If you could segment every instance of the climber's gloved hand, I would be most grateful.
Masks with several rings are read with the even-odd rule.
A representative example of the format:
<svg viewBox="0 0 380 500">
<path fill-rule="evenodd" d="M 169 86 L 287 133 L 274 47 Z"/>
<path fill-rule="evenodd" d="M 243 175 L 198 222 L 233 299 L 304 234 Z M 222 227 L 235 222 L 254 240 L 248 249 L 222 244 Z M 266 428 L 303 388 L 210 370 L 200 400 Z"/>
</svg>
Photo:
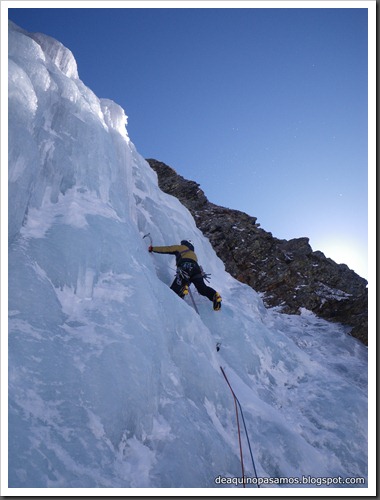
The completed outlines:
<svg viewBox="0 0 380 500">
<path fill-rule="evenodd" d="M 151 244 L 148 249 L 149 252 L 152 252 L 153 251 L 153 247 Z"/>
</svg>

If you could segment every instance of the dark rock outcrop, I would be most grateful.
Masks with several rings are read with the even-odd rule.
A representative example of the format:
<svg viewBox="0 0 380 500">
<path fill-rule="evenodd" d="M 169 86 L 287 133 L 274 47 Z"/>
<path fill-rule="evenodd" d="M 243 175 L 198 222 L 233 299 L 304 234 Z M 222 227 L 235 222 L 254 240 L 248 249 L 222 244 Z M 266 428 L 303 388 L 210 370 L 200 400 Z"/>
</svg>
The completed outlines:
<svg viewBox="0 0 380 500">
<path fill-rule="evenodd" d="M 217 254 L 224 263 L 227 271 L 238 280 L 249 285 L 261 294 L 267 307 L 278 307 L 281 312 L 291 314 L 300 314 L 300 308 L 305 308 L 325 319 L 352 326 L 351 334 L 368 345 L 368 306 L 367 281 L 348 268 L 346 264 L 337 264 L 319 251 L 313 251 L 306 237 L 287 240 L 278 239 L 261 228 L 256 218 L 239 211 L 219 206 L 209 202 L 200 185 L 177 174 L 175 170 L 163 163 L 153 159 L 147 159 L 150 166 L 157 172 L 160 189 L 176 197 L 192 214 L 198 227 L 209 240 Z"/>
</svg>

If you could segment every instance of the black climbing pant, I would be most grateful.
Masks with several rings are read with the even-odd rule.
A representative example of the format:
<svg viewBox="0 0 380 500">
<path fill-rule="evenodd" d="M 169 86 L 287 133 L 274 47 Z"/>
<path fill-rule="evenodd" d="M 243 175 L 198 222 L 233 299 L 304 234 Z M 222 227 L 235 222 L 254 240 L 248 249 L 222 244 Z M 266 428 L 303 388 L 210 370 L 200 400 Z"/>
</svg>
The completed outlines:
<svg viewBox="0 0 380 500">
<path fill-rule="evenodd" d="M 171 286 L 171 289 L 180 296 L 182 297 L 184 287 L 193 283 L 199 293 L 200 294 L 207 297 L 212 302 L 216 292 L 214 289 L 206 285 L 203 278 L 201 270 L 197 262 L 191 261 L 187 261 L 182 263 L 178 266 L 176 276 Z"/>
</svg>

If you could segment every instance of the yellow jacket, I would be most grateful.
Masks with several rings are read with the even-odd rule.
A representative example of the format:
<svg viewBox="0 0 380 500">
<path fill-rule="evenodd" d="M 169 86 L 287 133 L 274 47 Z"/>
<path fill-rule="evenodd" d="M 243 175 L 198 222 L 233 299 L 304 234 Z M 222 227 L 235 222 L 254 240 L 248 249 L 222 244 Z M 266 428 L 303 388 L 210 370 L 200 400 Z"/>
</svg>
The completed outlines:
<svg viewBox="0 0 380 500">
<path fill-rule="evenodd" d="M 184 245 L 174 245 L 170 246 L 152 246 L 152 252 L 157 253 L 168 254 L 175 255 L 176 259 L 176 265 L 178 266 L 181 261 L 191 260 L 197 262 L 198 260 L 195 252 L 190 249 Z"/>
</svg>

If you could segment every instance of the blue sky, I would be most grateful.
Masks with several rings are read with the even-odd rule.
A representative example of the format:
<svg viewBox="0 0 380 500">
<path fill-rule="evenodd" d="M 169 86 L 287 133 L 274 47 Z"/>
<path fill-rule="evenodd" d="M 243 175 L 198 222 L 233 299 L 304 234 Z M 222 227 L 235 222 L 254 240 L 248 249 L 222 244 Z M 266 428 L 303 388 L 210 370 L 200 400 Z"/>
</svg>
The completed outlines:
<svg viewBox="0 0 380 500">
<path fill-rule="evenodd" d="M 128 117 L 128 134 L 141 155 L 166 162 L 184 177 L 198 182 L 211 202 L 243 211 L 257 218 L 262 228 L 279 238 L 309 237 L 313 250 L 320 250 L 339 263 L 343 262 L 362 276 L 367 277 L 368 165 L 368 64 L 367 8 L 345 8 L 346 2 L 338 2 L 343 8 L 306 8 L 311 2 L 295 2 L 300 8 L 72 8 L 73 2 L 66 2 L 66 8 L 18 8 L 9 10 L 9 18 L 28 31 L 45 33 L 59 40 L 72 51 L 77 61 L 80 79 L 99 96 L 112 99 L 124 108 Z M 39 2 L 43 7 L 52 3 Z"/>
</svg>

